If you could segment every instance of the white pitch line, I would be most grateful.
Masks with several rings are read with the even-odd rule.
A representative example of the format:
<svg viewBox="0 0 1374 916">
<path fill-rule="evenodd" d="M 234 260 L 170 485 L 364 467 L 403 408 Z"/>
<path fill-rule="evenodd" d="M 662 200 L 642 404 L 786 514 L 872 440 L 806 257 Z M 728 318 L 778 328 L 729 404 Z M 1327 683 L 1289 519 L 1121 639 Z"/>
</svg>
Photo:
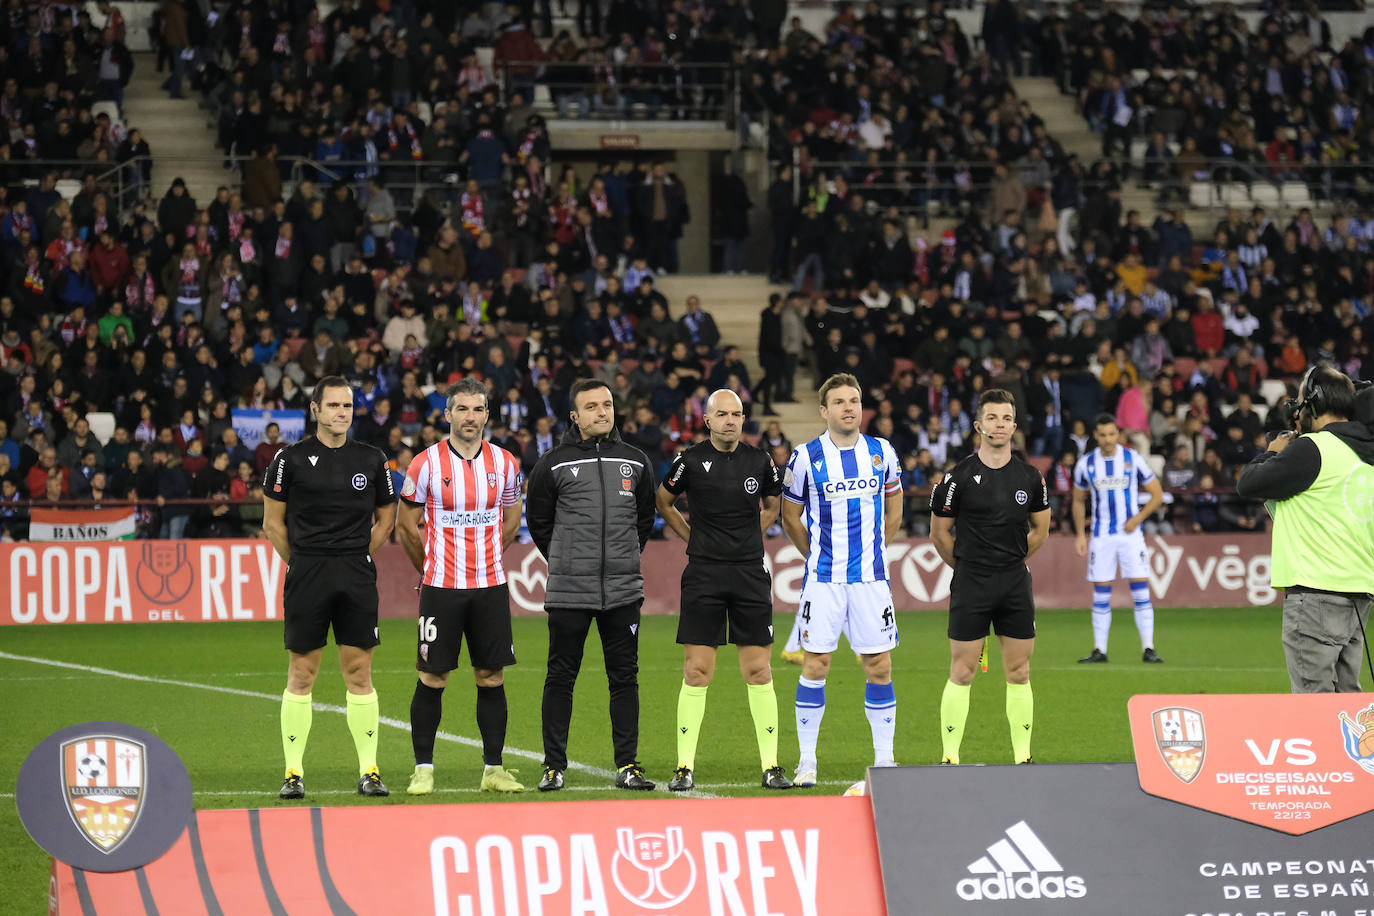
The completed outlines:
<svg viewBox="0 0 1374 916">
<path fill-rule="evenodd" d="M 229 687 L 135 674 L 57 660 L 0 652 L 0 659 L 4 659 L 71 670 L 137 682 L 204 690 L 280 703 L 280 695 Z M 616 772 L 592 765 L 569 761 L 568 768 L 604 778 L 615 779 Z M 438 739 L 474 748 L 483 747 L 479 740 L 440 731 L 435 735 Z M 506 746 L 502 752 L 542 763 L 543 755 L 537 752 Z M 380 715 L 379 722 L 409 733 L 411 729 L 409 722 Z M 347 707 L 313 701 L 312 709 L 347 715 Z"/>
</svg>

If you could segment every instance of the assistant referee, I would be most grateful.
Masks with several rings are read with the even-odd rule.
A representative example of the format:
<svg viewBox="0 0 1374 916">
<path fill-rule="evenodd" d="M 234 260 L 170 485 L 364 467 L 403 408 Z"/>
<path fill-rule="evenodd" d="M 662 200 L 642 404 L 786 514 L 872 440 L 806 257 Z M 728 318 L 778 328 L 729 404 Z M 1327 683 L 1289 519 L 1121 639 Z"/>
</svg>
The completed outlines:
<svg viewBox="0 0 1374 916">
<path fill-rule="evenodd" d="M 737 646 L 741 673 L 745 679 L 761 762 L 763 788 L 788 789 L 793 785 L 777 762 L 778 715 L 770 663 L 773 628 L 771 579 L 765 562 L 762 534 L 777 516 L 782 485 L 781 474 L 765 451 L 740 441 L 744 417 L 742 401 L 734 392 L 721 388 L 707 399 L 705 422 L 710 438 L 676 454 L 656 495 L 657 508 L 665 523 L 687 543 L 688 563 L 682 575 L 677 642 L 684 646 L 684 679 L 679 695 L 677 721 L 678 764 L 668 788 L 676 792 L 694 788 L 694 761 L 709 685 L 714 674 L 717 647 L 729 641 Z M 674 505 L 682 494 L 690 498 L 690 524 Z"/>
<path fill-rule="evenodd" d="M 331 625 L 347 690 L 347 721 L 359 757 L 359 795 L 388 796 L 377 766 L 378 699 L 370 677 L 373 648 L 379 643 L 377 579 L 371 554 L 388 539 L 394 527 L 396 497 L 386 457 L 376 448 L 347 439 L 354 413 L 353 390 L 344 377 L 328 376 L 318 381 L 309 403 L 317 434 L 279 451 L 264 476 L 264 531 L 287 566 L 284 588 L 285 647 L 290 659 L 280 721 L 286 770 L 280 798 L 297 799 L 305 797 L 303 757 L 312 721 L 311 693 Z"/>
<path fill-rule="evenodd" d="M 932 540 L 941 558 L 953 568 L 948 635 L 951 652 L 950 675 L 942 697 L 940 711 L 944 763 L 957 764 L 969 704 L 970 688 L 990 626 L 998 636 L 1006 682 L 1006 709 L 1015 763 L 1029 762 L 1033 720 L 1033 697 L 1029 681 L 1029 666 L 1034 647 L 1035 628 L 1032 583 L 1026 560 L 1046 542 L 1051 516 L 1045 480 L 1035 468 L 1011 452 L 1011 440 L 1016 428 L 1014 397 L 1004 389 L 990 389 L 981 394 L 974 427 L 981 437 L 979 449 L 944 476 L 931 493 Z M 958 522 L 957 541 L 953 527 Z"/>
</svg>

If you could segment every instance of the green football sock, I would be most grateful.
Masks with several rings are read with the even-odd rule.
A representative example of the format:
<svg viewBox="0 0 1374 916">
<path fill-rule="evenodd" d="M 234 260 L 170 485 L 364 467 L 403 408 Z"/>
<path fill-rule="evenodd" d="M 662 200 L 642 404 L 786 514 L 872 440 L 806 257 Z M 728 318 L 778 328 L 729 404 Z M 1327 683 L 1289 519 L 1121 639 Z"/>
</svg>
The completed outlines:
<svg viewBox="0 0 1374 916">
<path fill-rule="evenodd" d="M 283 697 L 280 718 L 283 751 L 284 751 L 286 775 L 304 775 L 303 762 L 305 748 L 312 721 L 312 699 L 310 694 L 300 695 L 285 691 Z"/>
<path fill-rule="evenodd" d="M 942 695 L 940 707 L 942 747 L 942 759 L 959 764 L 959 753 L 970 702 L 971 685 L 958 685 L 948 680 Z"/>
<path fill-rule="evenodd" d="M 360 776 L 377 767 L 377 758 L 379 711 L 377 694 L 374 690 L 368 694 L 347 693 L 347 722 L 353 738 L 359 761 Z"/>
<path fill-rule="evenodd" d="M 681 687 L 678 702 L 677 719 L 678 733 L 677 737 L 678 765 L 693 768 L 698 738 L 706 704 L 707 686 L 694 687 L 684 681 Z"/>
<path fill-rule="evenodd" d="M 748 698 L 763 770 L 777 766 L 778 720 L 778 709 L 773 682 L 763 684 L 747 684 Z"/>
<path fill-rule="evenodd" d="M 1029 683 L 1021 684 L 1007 683 L 1006 688 L 1006 713 L 1008 718 L 1014 761 L 1018 764 L 1032 757 L 1030 749 L 1033 725 L 1033 693 Z"/>
</svg>

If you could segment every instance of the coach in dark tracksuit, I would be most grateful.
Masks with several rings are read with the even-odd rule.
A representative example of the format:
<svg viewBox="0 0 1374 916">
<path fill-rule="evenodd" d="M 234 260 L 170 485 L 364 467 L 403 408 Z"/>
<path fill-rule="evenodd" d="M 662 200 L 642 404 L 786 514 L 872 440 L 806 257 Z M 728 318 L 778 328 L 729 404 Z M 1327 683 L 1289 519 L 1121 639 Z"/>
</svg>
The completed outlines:
<svg viewBox="0 0 1374 916">
<path fill-rule="evenodd" d="M 574 685 L 581 665 L 585 640 L 594 619 L 601 636 L 609 689 L 611 726 L 619 789 L 654 789 L 637 761 L 639 703 L 637 677 L 638 631 L 644 589 L 639 557 L 654 524 L 654 478 L 646 454 L 621 440 L 614 426 L 614 397 L 601 381 L 579 380 L 571 387 L 572 426 L 560 444 L 541 457 L 529 478 L 526 513 L 529 532 L 549 566 L 545 600 L 549 631 L 549 654 L 542 706 L 544 770 L 538 789 L 546 792 L 563 788 Z"/>
</svg>

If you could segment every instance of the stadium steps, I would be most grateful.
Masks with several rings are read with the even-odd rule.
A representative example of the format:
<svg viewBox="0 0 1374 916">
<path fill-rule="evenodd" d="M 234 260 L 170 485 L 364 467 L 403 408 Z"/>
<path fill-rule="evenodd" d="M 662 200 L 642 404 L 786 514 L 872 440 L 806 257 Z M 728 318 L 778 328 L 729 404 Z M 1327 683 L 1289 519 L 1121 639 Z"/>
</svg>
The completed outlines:
<svg viewBox="0 0 1374 916">
<path fill-rule="evenodd" d="M 684 304 L 689 293 L 700 296 L 703 309 L 711 314 L 721 335 L 722 346 L 733 344 L 737 346 L 755 385 L 762 376 L 757 350 L 760 316 L 771 292 L 786 292 L 787 287 L 770 284 L 764 275 L 729 276 L 725 275 L 671 275 L 656 278 L 656 285 L 669 301 L 672 315 L 680 318 L 685 310 Z M 798 368 L 794 393 L 799 403 L 774 405 L 786 435 L 796 443 L 811 438 L 819 431 L 818 403 L 810 369 Z M 762 423 L 767 421 L 757 410 L 753 417 Z"/>
<path fill-rule="evenodd" d="M 1015 92 L 1030 104 L 1031 110 L 1044 120 L 1051 135 L 1070 153 L 1077 155 L 1083 164 L 1085 173 L 1102 154 L 1101 136 L 1093 133 L 1078 110 L 1074 96 L 1062 94 L 1052 77 L 1015 77 L 1012 81 Z M 1122 186 L 1122 214 L 1134 209 L 1140 211 L 1143 224 L 1150 225 L 1160 210 L 1154 190 L 1137 187 L 1137 174 Z M 1209 210 L 1185 207 L 1186 219 L 1195 236 L 1209 237 L 1220 215 Z"/>
<path fill-rule="evenodd" d="M 155 203 L 163 197 L 176 177 L 184 178 L 190 194 L 202 208 L 209 205 L 220 185 L 238 186 L 237 175 L 223 169 L 223 153 L 216 148 L 214 135 L 208 117 L 201 108 L 188 82 L 183 83 L 184 99 L 172 99 L 159 87 L 168 74 L 156 72 L 153 53 L 138 53 L 134 55 L 135 68 L 125 94 L 125 122 L 127 127 L 139 129 L 147 142 L 154 160 L 150 193 Z"/>
</svg>

